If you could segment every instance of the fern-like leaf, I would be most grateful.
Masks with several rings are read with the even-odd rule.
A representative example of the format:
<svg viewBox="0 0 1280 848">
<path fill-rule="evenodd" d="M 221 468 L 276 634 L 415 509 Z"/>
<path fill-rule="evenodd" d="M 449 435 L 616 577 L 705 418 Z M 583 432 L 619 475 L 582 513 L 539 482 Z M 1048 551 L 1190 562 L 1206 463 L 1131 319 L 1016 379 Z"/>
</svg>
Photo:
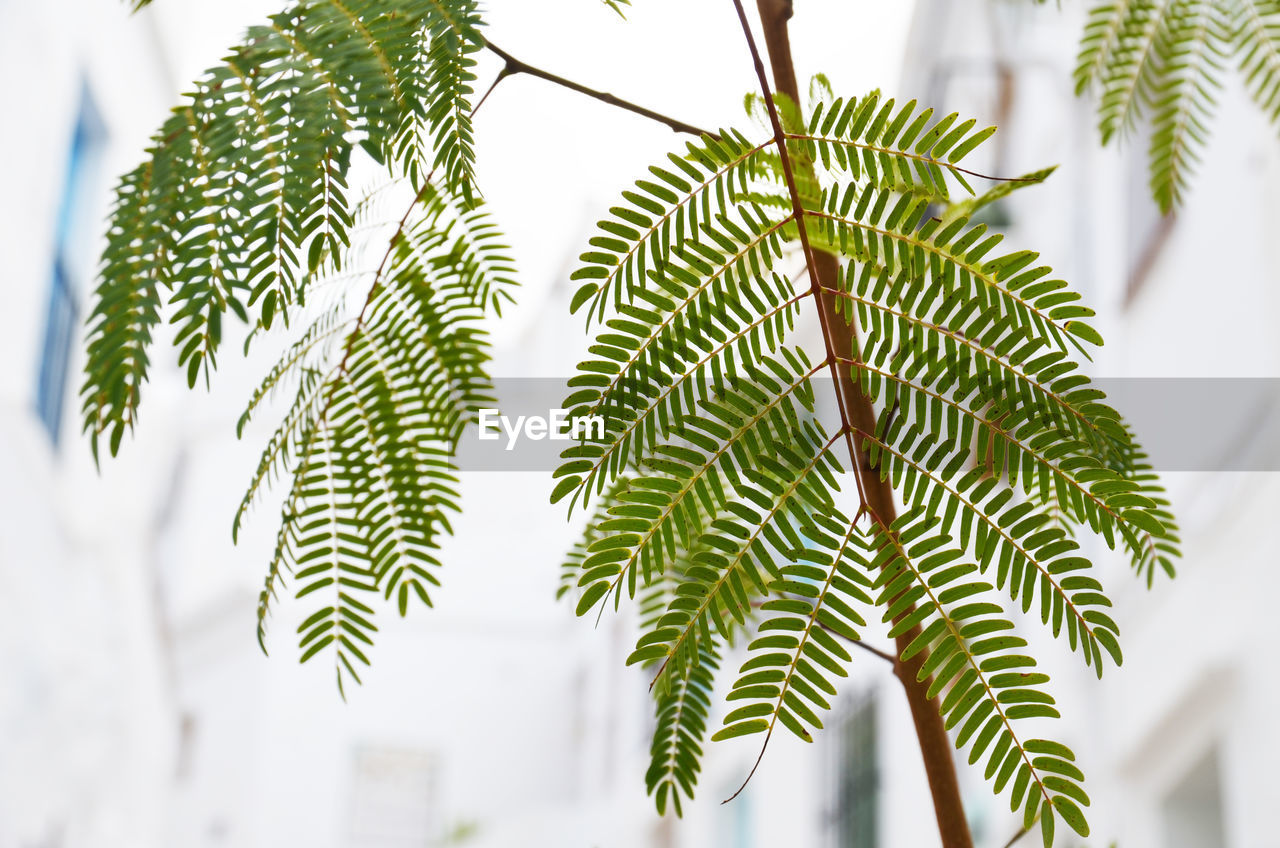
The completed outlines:
<svg viewBox="0 0 1280 848">
<path fill-rule="evenodd" d="M 451 458 L 464 425 L 494 400 L 484 366 L 488 358 L 486 335 L 478 324 L 485 311 L 510 298 L 509 261 L 484 215 L 426 183 L 390 236 L 390 243 L 376 269 L 366 273 L 370 290 L 359 314 L 341 322 L 337 309 L 328 309 L 288 350 L 252 398 L 247 416 L 283 382 L 296 382 L 296 398 L 265 450 L 235 523 L 237 529 L 260 487 L 286 472 L 294 481 L 285 503 L 281 532 L 259 606 L 260 636 L 283 573 L 293 572 L 301 597 L 317 589 L 308 579 L 313 558 L 350 573 L 360 570 L 338 600 L 362 606 L 351 615 L 368 616 L 378 593 L 405 615 L 412 600 L 431 605 L 441 538 L 451 532 L 449 516 L 460 507 Z M 304 660 L 316 655 L 315 643 L 337 644 L 341 669 L 354 678 L 351 657 L 364 664 L 371 638 L 359 639 L 365 647 L 347 645 L 336 630 L 331 641 L 315 635 L 314 627 L 332 626 L 358 639 L 341 621 L 347 607 L 326 608 L 303 633 Z M 345 260 L 333 256 L 320 268 L 323 277 L 362 259 L 358 250 Z M 335 565 L 328 541 L 323 556 L 310 549 L 319 540 L 336 539 L 341 556 Z"/>
<path fill-rule="evenodd" d="M 861 542 L 856 522 L 843 527 L 824 515 L 815 515 L 803 531 L 811 547 L 791 552 L 793 563 L 784 567 L 769 588 L 772 598 L 761 605 L 767 617 L 758 627 L 758 636 L 748 647 L 750 658 L 742 665 L 728 700 L 745 702 L 724 716 L 725 727 L 714 735 L 713 740 L 764 732 L 768 740 L 778 722 L 806 742 L 814 741 L 810 731 L 823 727 L 818 713 L 827 711 L 837 691 L 830 678 L 847 676 L 846 664 L 853 659 L 839 639 L 858 641 L 860 628 L 867 624 L 858 610 L 871 607 L 870 582 L 866 572 L 868 561 L 856 543 Z"/>
<path fill-rule="evenodd" d="M 1166 214 L 1181 203 L 1201 150 L 1207 143 L 1227 58 L 1236 56 L 1248 91 L 1271 122 L 1280 127 L 1280 5 L 1272 0 L 1103 0 L 1094 5 L 1088 14 L 1074 75 L 1078 94 L 1097 88 L 1100 135 L 1104 144 L 1134 129 L 1145 116 L 1151 120 L 1150 180 L 1153 198 Z"/>
<path fill-rule="evenodd" d="M 1280 126 L 1280 3 L 1275 0 L 1233 0 L 1227 4 L 1233 31 L 1232 40 L 1237 46 L 1237 54 L 1241 72 L 1251 96 L 1272 123 Z"/>
<path fill-rule="evenodd" d="M 1167 502 L 1133 435 L 1077 364 L 1103 340 L 1089 322 L 1093 312 L 1030 251 L 999 252 L 1001 237 L 968 217 L 983 205 L 1048 176 L 1043 171 L 976 195 L 971 184 L 987 178 L 960 163 L 992 134 L 973 122 L 873 96 L 848 100 L 822 96 L 806 118 L 790 103 L 785 137 L 758 144 L 733 129 L 688 145 L 625 193 L 583 255 L 574 302 L 600 328 L 565 403 L 575 418 L 602 416 L 606 426 L 565 451 L 552 498 L 575 506 L 597 500 L 584 542 L 565 565 L 564 580 L 577 586 L 579 615 L 639 596 L 642 632 L 627 662 L 657 668 L 653 683 L 662 711 L 710 685 L 707 664 L 741 636 L 751 642 L 719 740 L 772 731 L 779 723 L 806 740 L 818 730 L 850 657 L 842 638 L 858 640 L 874 609 L 893 635 L 913 639 L 903 658 L 924 654 L 931 695 L 974 761 L 986 758 L 988 779 L 1051 838 L 1055 820 L 1086 834 L 1082 780 L 1065 745 L 1022 737 L 1017 721 L 1056 713 L 1003 613 L 1002 599 L 1037 616 L 1096 669 L 1121 659 L 1118 626 L 1105 610 L 1111 605 L 1073 534 L 1088 529 L 1127 553 L 1139 575 L 1171 572 L 1178 540 Z M 864 334 L 862 344 L 811 360 L 791 336 L 798 312 L 827 299 Z M 810 382 L 822 371 L 853 380 L 877 411 L 875 429 L 863 431 L 843 416 L 829 428 Z M 867 458 L 908 508 L 902 519 L 888 523 L 851 497 L 838 454 L 849 448 L 854 468 Z M 778 271 L 803 236 L 816 249 L 837 257 L 838 272 L 820 293 Z M 695 733 L 680 754 L 651 771 L 651 783 L 690 791 L 702 738 Z M 783 171 L 779 143 L 800 167 L 794 198 Z M 670 754 L 673 732 L 662 722 L 654 750 Z"/>
<path fill-rule="evenodd" d="M 1021 652 L 1027 646 L 997 605 L 980 599 L 980 593 L 993 587 L 973 579 L 979 568 L 963 561 L 964 551 L 950 545 L 950 539 L 935 532 L 936 521 L 918 512 L 907 512 L 890 528 L 876 527 L 878 606 L 885 608 L 884 621 L 892 623 L 891 636 L 919 627 L 921 631 L 901 654 L 905 660 L 923 654 L 920 680 L 932 678 L 928 695 L 939 700 L 939 710 L 948 729 L 956 732 L 955 747 L 968 750 L 971 765 L 986 759 L 985 773 L 997 794 L 1008 788 L 1011 810 L 1023 810 L 1024 825 L 1029 828 L 1039 816 L 1044 821 L 1045 845 L 1051 844 L 1054 812 L 1082 836 L 1090 833 L 1081 808 L 1090 802 L 1080 785 L 1084 779 L 1069 748 L 1054 741 L 1022 737 L 1015 724 L 1022 720 L 1060 717 L 1052 697 L 1041 689 L 1049 676 L 1035 671 L 1035 660 Z"/>
<path fill-rule="evenodd" d="M 1210 121 L 1216 102 L 1223 57 L 1218 54 L 1228 38 L 1218 0 L 1173 0 L 1164 18 L 1159 37 L 1159 81 L 1152 93 L 1153 120 L 1150 147 L 1151 189 L 1161 210 L 1167 213 L 1180 202 L 1197 157 L 1196 150 L 1207 144 Z"/>
</svg>

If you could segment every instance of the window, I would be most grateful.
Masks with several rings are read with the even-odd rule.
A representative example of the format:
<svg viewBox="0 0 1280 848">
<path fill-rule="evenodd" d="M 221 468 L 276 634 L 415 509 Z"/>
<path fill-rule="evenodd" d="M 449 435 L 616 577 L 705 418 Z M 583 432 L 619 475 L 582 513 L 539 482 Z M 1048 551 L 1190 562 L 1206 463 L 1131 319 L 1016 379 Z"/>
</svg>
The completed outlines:
<svg viewBox="0 0 1280 848">
<path fill-rule="evenodd" d="M 873 692 L 865 694 L 848 709 L 838 728 L 836 742 L 837 754 L 834 807 L 835 845 L 839 848 L 877 848 L 879 835 L 879 776 L 876 699 Z"/>
<path fill-rule="evenodd" d="M 53 444 L 58 443 L 69 356 L 77 319 L 77 311 L 63 263 L 55 259 L 46 314 L 45 328 L 37 394 L 37 412 Z"/>
<path fill-rule="evenodd" d="M 433 843 L 441 831 L 436 804 L 436 760 L 425 752 L 395 748 L 363 747 L 355 752 L 350 798 L 351 810 L 348 836 L 344 844 L 350 848 L 419 848 Z"/>
<path fill-rule="evenodd" d="M 58 445 L 67 382 L 70 355 L 79 319 L 79 293 L 87 287 L 91 273 L 92 222 L 90 205 L 104 139 L 103 128 L 87 91 L 81 95 L 81 103 L 70 145 L 57 216 L 43 338 L 41 345 L 36 396 L 36 411 L 53 444 Z"/>
<path fill-rule="evenodd" d="M 1226 843 L 1224 829 L 1222 793 L 1219 762 L 1215 751 L 1211 750 L 1194 764 L 1164 799 L 1161 812 L 1164 834 L 1164 845 L 1168 848 L 1224 848 Z"/>
</svg>

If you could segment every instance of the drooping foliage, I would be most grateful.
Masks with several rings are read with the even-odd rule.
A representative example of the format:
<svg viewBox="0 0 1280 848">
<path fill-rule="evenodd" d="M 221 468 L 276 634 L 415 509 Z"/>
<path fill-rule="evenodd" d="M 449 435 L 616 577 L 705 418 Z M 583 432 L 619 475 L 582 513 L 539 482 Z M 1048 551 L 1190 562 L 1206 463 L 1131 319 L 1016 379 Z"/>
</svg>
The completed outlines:
<svg viewBox="0 0 1280 848">
<path fill-rule="evenodd" d="M 423 183 L 405 218 L 384 233 L 388 245 L 375 267 L 360 268 L 361 254 L 324 259 L 317 273 L 322 278 L 356 279 L 367 284 L 367 295 L 357 311 L 322 292 L 312 296 L 319 314 L 264 379 L 239 423 L 242 432 L 263 402 L 288 385 L 295 396 L 264 452 L 233 526 L 235 533 L 264 486 L 279 476 L 292 477 L 281 513 L 278 539 L 259 604 L 259 640 L 263 640 L 267 614 L 286 575 L 291 575 L 299 599 L 310 596 L 315 610 L 298 629 L 303 663 L 332 645 L 340 688 L 347 674 L 359 681 L 356 663 L 367 665 L 379 595 L 405 615 L 412 601 L 430 605 L 441 539 L 450 532 L 449 515 L 460 509 L 452 458 L 463 429 L 478 409 L 495 405 L 485 365 L 489 355 L 483 316 L 510 293 L 510 265 L 485 213 L 465 207 L 431 183 Z"/>
<path fill-rule="evenodd" d="M 155 135 L 146 160 L 122 179 L 117 190 L 90 326 L 83 404 L 84 424 L 96 451 L 103 437 L 113 455 L 136 418 L 141 389 L 149 374 L 152 336 L 163 321 L 174 326 L 173 342 L 191 385 L 215 366 L 228 315 L 270 328 L 305 297 L 304 282 L 326 254 L 337 257 L 350 242 L 351 214 L 347 176 L 357 148 L 420 186 L 433 168 L 438 181 L 464 200 L 473 200 L 473 154 L 469 113 L 472 55 L 481 46 L 474 0 L 304 0 L 251 30 L 223 63 L 207 71 Z"/>
<path fill-rule="evenodd" d="M 246 341 L 283 329 L 295 338 L 254 395 L 240 429 L 266 400 L 286 391 L 294 396 L 268 444 L 234 524 L 235 532 L 265 485 L 288 478 L 276 548 L 259 605 L 260 640 L 269 607 L 287 578 L 315 609 L 298 632 L 302 660 L 332 654 L 340 688 L 367 660 L 379 595 L 405 613 L 414 599 L 430 605 L 440 544 L 458 504 L 451 459 L 463 425 L 480 406 L 493 405 L 486 372 L 487 342 L 481 319 L 511 297 L 513 270 L 495 226 L 479 206 L 470 120 L 474 54 L 483 44 L 474 0 L 303 0 L 251 29 L 221 64 L 206 72 L 153 138 L 145 161 L 120 181 L 91 317 L 83 398 L 84 425 L 96 453 L 103 439 L 112 455 L 136 421 L 142 388 L 150 373 L 153 337 L 170 324 L 178 360 L 191 384 L 214 369 L 232 315 L 251 326 Z M 350 201 L 349 174 L 357 156 L 381 166 L 408 206 L 387 224 L 384 208 L 396 192 L 385 187 L 359 202 Z"/>
<path fill-rule="evenodd" d="M 1133 130 L 1140 120 L 1150 121 L 1149 161 L 1151 190 L 1161 209 L 1167 213 L 1181 202 L 1211 132 L 1211 123 L 1228 65 L 1236 65 L 1250 94 L 1267 118 L 1280 130 L 1280 3 L 1275 0 L 1100 0 L 1089 11 L 1074 75 L 1078 94 L 1094 88 L 1098 101 L 1099 130 L 1104 143 Z"/>
</svg>

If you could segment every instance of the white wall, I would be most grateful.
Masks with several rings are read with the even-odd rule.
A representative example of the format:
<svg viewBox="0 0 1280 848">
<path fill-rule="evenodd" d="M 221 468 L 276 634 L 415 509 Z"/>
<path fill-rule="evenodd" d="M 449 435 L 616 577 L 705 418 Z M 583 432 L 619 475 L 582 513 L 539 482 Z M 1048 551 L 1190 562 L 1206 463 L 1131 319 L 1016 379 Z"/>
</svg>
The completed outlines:
<svg viewBox="0 0 1280 848">
<path fill-rule="evenodd" d="M 172 91 L 162 72 L 162 54 L 146 22 L 131 22 L 120 4 L 63 0 L 56 3 L 0 3 L 0 66 L 5 112 L 0 140 L 0 250 L 6 325 L 0 344 L 6 367 L 0 375 L 0 616 L 0 666 L 5 669 L 0 704 L 0 846 L 155 845 L 161 830 L 171 752 L 168 662 L 157 613 L 149 523 L 163 488 L 164 440 L 148 460 L 112 467 L 100 479 L 77 432 L 75 392 L 81 359 L 73 354 L 60 451 L 55 451 L 35 413 L 36 383 L 53 262 L 54 229 L 82 87 L 86 85 L 105 123 L 108 141 L 86 215 L 98 220 L 105 214 L 110 176 L 135 160 L 146 135 L 163 115 Z M 82 245 L 83 257 L 92 257 L 102 246 L 96 241 Z"/>
</svg>

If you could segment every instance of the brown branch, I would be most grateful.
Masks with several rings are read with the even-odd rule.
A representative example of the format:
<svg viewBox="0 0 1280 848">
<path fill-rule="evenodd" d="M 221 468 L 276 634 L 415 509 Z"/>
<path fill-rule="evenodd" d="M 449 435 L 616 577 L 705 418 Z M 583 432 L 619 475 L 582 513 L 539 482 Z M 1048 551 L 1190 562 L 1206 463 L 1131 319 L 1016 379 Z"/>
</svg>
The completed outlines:
<svg viewBox="0 0 1280 848">
<path fill-rule="evenodd" d="M 849 437 L 855 476 L 864 511 L 888 534 L 896 516 L 897 498 L 890 482 L 883 479 L 862 446 L 853 447 L 853 432 L 876 433 L 876 415 L 872 399 L 862 391 L 860 383 L 853 379 L 851 369 L 835 367 L 836 352 L 850 352 L 855 357 L 860 349 L 853 321 L 838 309 L 838 301 L 823 289 L 835 289 L 840 266 L 836 256 L 826 252 L 814 252 L 809 241 L 787 144 L 741 0 L 733 0 L 754 60 L 769 113 L 802 244 L 821 321 L 826 349 L 835 374 L 843 423 Z M 919 674 L 925 656 L 917 655 L 909 661 L 894 660 L 894 670 L 905 690 L 929 783 L 936 818 L 944 848 L 972 848 L 973 844 L 965 815 L 951 752 L 951 742 L 936 704 L 928 698 L 929 676 Z M 777 90 L 799 105 L 799 91 L 792 59 L 787 24 L 793 12 L 791 0 L 756 0 Z M 894 639 L 900 653 L 918 637 L 922 629 L 916 624 Z M 912 604 L 897 617 L 898 622 L 915 611 Z M 801 159 L 800 164 L 810 174 L 813 165 Z"/>
<path fill-rule="evenodd" d="M 612 94 L 594 89 L 529 64 L 513 56 L 487 39 L 483 39 L 484 46 L 505 62 L 504 70 L 500 77 L 522 73 L 539 78 L 624 110 L 634 113 L 663 124 L 676 132 L 700 136 L 707 135 L 718 139 L 717 134 L 620 98 Z"/>
<path fill-rule="evenodd" d="M 780 120 L 761 57 L 744 10 L 741 0 L 733 0 L 734 5 L 748 46 L 767 109 L 773 133 L 773 142 L 778 149 L 780 163 L 792 205 L 792 218 L 796 224 L 810 280 L 810 292 L 817 303 L 823 339 L 826 349 L 826 359 L 832 370 L 833 378 L 839 380 L 838 356 L 833 345 L 827 310 L 823 308 L 819 269 L 815 253 L 809 240 L 803 207 L 787 145 L 787 137 Z M 861 502 L 860 513 L 873 510 L 864 489 L 861 460 L 853 440 L 850 421 L 843 393 L 837 391 L 837 402 L 842 422 L 841 431 L 844 435 L 855 471 L 855 478 Z M 762 761 L 772 735 L 773 726 L 771 725 L 756 761 L 740 788 L 721 803 L 727 803 L 733 800 L 746 788 Z"/>
</svg>

